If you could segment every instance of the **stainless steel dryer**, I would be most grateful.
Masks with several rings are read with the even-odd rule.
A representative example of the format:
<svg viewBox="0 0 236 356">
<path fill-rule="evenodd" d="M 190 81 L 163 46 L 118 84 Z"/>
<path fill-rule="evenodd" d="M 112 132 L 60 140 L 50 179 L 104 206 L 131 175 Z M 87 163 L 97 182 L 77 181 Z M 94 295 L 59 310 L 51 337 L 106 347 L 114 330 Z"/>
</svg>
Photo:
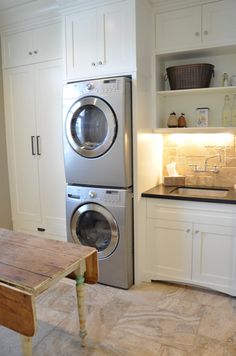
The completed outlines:
<svg viewBox="0 0 236 356">
<path fill-rule="evenodd" d="M 106 189 L 90 187 L 72 186 L 67 186 L 66 210 L 67 216 L 67 233 L 68 241 L 97 248 L 99 260 L 99 282 L 108 285 L 128 289 L 133 283 L 133 251 L 132 202 L 132 189 Z"/>
<path fill-rule="evenodd" d="M 117 77 L 96 80 L 70 83 L 64 86 L 63 96 L 64 136 L 64 154 L 66 181 L 70 184 L 75 184 L 91 186 L 122 187 L 122 188 L 132 186 L 132 178 L 131 111 L 131 79 L 126 77 Z"/>
</svg>

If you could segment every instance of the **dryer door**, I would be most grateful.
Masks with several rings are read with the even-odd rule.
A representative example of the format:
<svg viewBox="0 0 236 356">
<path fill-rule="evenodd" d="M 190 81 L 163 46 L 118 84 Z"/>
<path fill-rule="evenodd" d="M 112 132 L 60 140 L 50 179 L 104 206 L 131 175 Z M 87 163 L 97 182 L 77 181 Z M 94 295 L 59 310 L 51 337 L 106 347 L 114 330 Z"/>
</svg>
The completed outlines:
<svg viewBox="0 0 236 356">
<path fill-rule="evenodd" d="M 114 252 L 118 244 L 119 238 L 119 233 L 117 224 L 113 216 L 107 209 L 100 205 L 95 203 L 86 203 L 78 208 L 74 213 L 71 222 L 71 231 L 73 240 L 77 243 L 87 246 L 93 247 L 97 249 L 98 253 L 99 259 L 103 259 L 108 257 Z"/>
<path fill-rule="evenodd" d="M 100 156 L 107 152 L 111 147 L 115 139 L 117 130 L 117 124 L 115 115 L 111 108 L 106 101 L 94 96 L 88 96 L 82 98 L 73 104 L 67 115 L 66 124 L 66 136 L 72 148 L 80 155 L 87 158 L 95 158 Z"/>
</svg>

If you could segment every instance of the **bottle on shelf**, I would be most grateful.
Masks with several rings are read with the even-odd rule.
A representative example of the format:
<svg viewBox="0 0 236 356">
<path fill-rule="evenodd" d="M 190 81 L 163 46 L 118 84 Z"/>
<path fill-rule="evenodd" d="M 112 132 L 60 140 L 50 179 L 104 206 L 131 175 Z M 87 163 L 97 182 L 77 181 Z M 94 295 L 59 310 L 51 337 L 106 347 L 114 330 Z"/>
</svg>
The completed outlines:
<svg viewBox="0 0 236 356">
<path fill-rule="evenodd" d="M 167 126 L 170 128 L 174 128 L 178 127 L 178 119 L 175 112 L 172 112 L 172 114 L 171 112 L 167 121 Z"/>
<path fill-rule="evenodd" d="M 229 84 L 229 78 L 228 73 L 223 73 L 222 81 L 222 85 L 223 87 L 227 87 Z"/>
<path fill-rule="evenodd" d="M 231 116 L 232 126 L 235 127 L 236 127 L 236 94 L 234 94 L 233 97 L 233 102 L 231 112 Z"/>
<path fill-rule="evenodd" d="M 225 100 L 222 112 L 222 126 L 225 127 L 230 127 L 232 124 L 231 115 L 231 111 L 230 100 L 229 95 L 225 95 Z"/>
<path fill-rule="evenodd" d="M 186 114 L 182 113 L 181 114 L 178 119 L 178 127 L 187 127 L 187 125 L 185 115 Z"/>
</svg>

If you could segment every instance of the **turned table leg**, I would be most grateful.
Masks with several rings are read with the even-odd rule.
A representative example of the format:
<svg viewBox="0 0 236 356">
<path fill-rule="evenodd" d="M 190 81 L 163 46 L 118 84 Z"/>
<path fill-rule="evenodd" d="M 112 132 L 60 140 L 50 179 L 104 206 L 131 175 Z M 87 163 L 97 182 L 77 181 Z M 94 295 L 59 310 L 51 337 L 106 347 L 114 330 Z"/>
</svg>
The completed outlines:
<svg viewBox="0 0 236 356">
<path fill-rule="evenodd" d="M 26 337 L 28 336 L 21 335 L 21 340 L 23 355 L 26 356 L 32 356 L 32 338 L 30 337 Z"/>
<path fill-rule="evenodd" d="M 75 271 L 76 277 L 76 290 L 77 294 L 78 312 L 79 316 L 80 330 L 81 344 L 84 348 L 85 344 L 85 338 L 87 334 L 86 325 L 86 319 L 85 304 L 84 275 L 86 269 L 85 262 L 86 261 L 82 261 L 78 270 Z"/>
</svg>

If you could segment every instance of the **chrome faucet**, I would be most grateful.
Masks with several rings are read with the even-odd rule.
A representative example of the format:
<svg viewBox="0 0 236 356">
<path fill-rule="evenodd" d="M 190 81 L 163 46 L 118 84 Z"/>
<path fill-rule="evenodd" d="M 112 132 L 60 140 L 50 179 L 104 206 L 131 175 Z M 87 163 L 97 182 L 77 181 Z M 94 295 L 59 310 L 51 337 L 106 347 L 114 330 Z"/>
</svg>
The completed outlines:
<svg viewBox="0 0 236 356">
<path fill-rule="evenodd" d="M 204 164 L 204 166 L 200 166 L 195 164 L 191 164 L 188 166 L 191 166 L 194 173 L 195 172 L 199 173 L 202 172 L 209 172 L 218 173 L 220 170 L 219 166 L 215 165 L 213 166 L 209 166 L 212 168 L 208 168 L 208 164 L 207 164 L 209 160 L 217 157 L 219 158 L 219 162 L 222 162 L 222 158 L 219 152 L 218 154 L 209 157 L 205 159 Z"/>
<path fill-rule="evenodd" d="M 218 157 L 219 159 L 219 163 L 223 162 L 222 161 L 222 159 L 220 153 L 217 154 L 213 156 L 211 156 L 205 159 L 204 163 L 205 171 L 207 171 L 207 162 L 211 159 Z M 218 166 L 214 166 L 214 168 L 219 170 L 220 169 L 216 167 Z"/>
</svg>

